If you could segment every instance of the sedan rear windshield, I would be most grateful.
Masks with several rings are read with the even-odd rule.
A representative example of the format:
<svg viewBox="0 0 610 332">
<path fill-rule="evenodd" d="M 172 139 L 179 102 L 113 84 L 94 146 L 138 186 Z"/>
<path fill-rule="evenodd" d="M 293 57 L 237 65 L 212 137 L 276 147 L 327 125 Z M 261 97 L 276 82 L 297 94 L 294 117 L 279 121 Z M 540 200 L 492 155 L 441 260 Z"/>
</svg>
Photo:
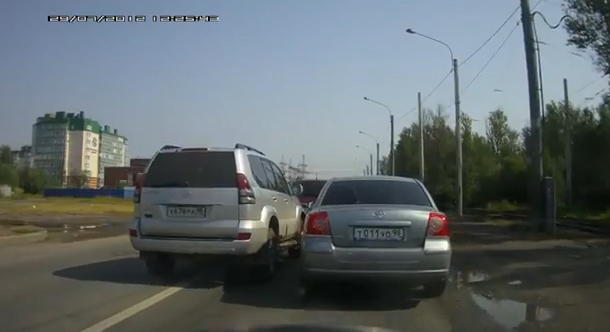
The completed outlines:
<svg viewBox="0 0 610 332">
<path fill-rule="evenodd" d="M 211 188 L 228 188 L 237 186 L 236 175 L 236 169 L 234 152 L 218 152 L 199 151 L 195 152 L 160 153 L 154 159 L 145 177 L 144 183 L 144 187 L 157 187 L 161 188 L 178 187 Z"/>
<path fill-rule="evenodd" d="M 404 205 L 432 206 L 426 194 L 419 184 L 415 182 L 383 180 L 351 180 L 333 182 L 325 193 L 321 205 L 339 205 L 362 204 Z"/>
<path fill-rule="evenodd" d="M 303 187 L 303 191 L 301 195 L 302 196 L 317 197 L 319 194 L 324 185 L 325 185 L 326 181 L 303 181 L 299 182 Z"/>
</svg>

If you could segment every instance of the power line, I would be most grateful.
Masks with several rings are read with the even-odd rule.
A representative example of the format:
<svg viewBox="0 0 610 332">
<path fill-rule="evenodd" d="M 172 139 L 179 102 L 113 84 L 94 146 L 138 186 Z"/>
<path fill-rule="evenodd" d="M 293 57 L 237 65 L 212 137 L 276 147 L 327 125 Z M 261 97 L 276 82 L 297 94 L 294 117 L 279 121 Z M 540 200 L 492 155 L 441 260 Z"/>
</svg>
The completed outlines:
<svg viewBox="0 0 610 332">
<path fill-rule="evenodd" d="M 520 9 L 520 5 L 515 8 L 515 9 L 501 25 L 497 28 L 487 40 L 461 63 L 460 62 L 460 66 L 464 64 L 469 60 L 475 55 L 493 39 L 501 30 L 512 18 L 519 10 Z M 534 9 L 544 0 L 540 0 L 534 5 L 533 9 Z M 546 22 L 546 20 L 543 15 L 539 13 L 543 18 Z"/>
<path fill-rule="evenodd" d="M 500 31 L 512 18 L 519 10 L 520 9 L 520 5 L 515 8 L 515 9 L 509 16 L 492 34 L 487 40 L 461 63 L 460 62 L 460 66 L 464 64 L 469 60 L 475 55 L 493 39 Z"/>
<path fill-rule="evenodd" d="M 458 65 L 460 66 L 464 64 L 468 61 L 489 43 L 502 29 L 519 10 L 520 9 L 520 5 L 515 8 L 504 22 L 492 33 L 488 39 L 484 42 L 472 53 L 463 61 Z M 452 68 L 435 87 L 422 99 L 422 104 L 437 91 L 440 87 L 450 76 L 453 72 Z M 499 48 L 485 65 L 477 74 L 473 80 L 469 84 L 466 88 L 467 89 L 472 83 L 481 73 L 493 58 L 499 51 Z M 418 108 L 414 107 L 399 118 L 397 119 L 401 119 L 403 118 Z M 533 6 L 534 10 L 544 0 L 540 0 Z M 517 28 L 515 27 L 510 31 L 509 37 L 514 31 Z M 503 41 L 500 50 L 504 44 L 505 44 L 508 38 Z"/>
<path fill-rule="evenodd" d="M 484 65 L 477 73 L 470 82 L 469 82 L 464 90 L 467 90 L 476 80 L 487 67 L 505 45 L 509 39 L 516 30 L 520 23 L 521 22 L 517 22 L 517 23 L 509 33 L 507 36 L 496 50 Z"/>
<path fill-rule="evenodd" d="M 574 93 L 578 93 L 584 90 L 589 87 L 593 84 L 597 82 L 606 76 L 607 75 L 602 75 L 602 76 L 595 79 L 589 82 L 580 88 L 575 91 Z"/>
<path fill-rule="evenodd" d="M 440 87 L 451 74 L 453 71 L 453 69 L 451 69 L 439 83 L 432 89 L 430 93 L 429 93 L 422 99 L 422 103 L 423 103 Z M 417 107 L 414 107 L 399 118 L 397 119 L 399 120 L 405 117 L 417 109 Z"/>
</svg>

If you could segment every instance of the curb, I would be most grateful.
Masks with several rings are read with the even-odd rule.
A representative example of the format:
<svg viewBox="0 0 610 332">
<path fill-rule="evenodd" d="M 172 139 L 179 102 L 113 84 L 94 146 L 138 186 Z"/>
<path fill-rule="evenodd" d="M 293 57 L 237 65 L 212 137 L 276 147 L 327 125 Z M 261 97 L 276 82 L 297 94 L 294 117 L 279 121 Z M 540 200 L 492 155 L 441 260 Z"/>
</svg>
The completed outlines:
<svg viewBox="0 0 610 332">
<path fill-rule="evenodd" d="M 48 233 L 45 229 L 44 231 L 39 231 L 34 233 L 30 233 L 21 235 L 16 235 L 4 236 L 0 237 L 0 247 L 5 247 L 13 245 L 31 243 L 40 242 L 46 240 Z"/>
</svg>

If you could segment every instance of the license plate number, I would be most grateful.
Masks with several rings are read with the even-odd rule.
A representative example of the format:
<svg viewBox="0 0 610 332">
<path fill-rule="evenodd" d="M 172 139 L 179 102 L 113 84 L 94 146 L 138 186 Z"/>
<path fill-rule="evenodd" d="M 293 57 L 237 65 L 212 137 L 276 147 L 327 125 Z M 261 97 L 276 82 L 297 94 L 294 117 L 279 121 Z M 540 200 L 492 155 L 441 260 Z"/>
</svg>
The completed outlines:
<svg viewBox="0 0 610 332">
<path fill-rule="evenodd" d="M 170 217 L 195 218 L 206 218 L 206 208 L 197 206 L 180 206 L 176 207 L 167 207 L 167 216 Z"/>
<path fill-rule="evenodd" d="M 353 234 L 354 240 L 364 240 L 387 241 L 402 241 L 404 238 L 404 229 L 398 228 L 355 228 Z"/>
</svg>

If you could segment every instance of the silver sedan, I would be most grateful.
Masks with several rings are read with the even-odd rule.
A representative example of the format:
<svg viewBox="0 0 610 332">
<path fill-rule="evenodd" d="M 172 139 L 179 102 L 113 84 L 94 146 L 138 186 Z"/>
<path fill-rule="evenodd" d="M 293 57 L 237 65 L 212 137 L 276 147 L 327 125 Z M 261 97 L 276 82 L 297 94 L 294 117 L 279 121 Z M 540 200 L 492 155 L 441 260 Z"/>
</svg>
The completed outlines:
<svg viewBox="0 0 610 332">
<path fill-rule="evenodd" d="M 424 291 L 428 297 L 440 296 L 444 291 L 448 278 L 452 253 L 448 218 L 437 207 L 431 196 L 422 183 L 416 179 L 387 176 L 333 178 L 327 182 L 306 218 L 302 238 L 301 282 L 306 291 L 319 283 L 331 280 L 359 280 L 400 281 L 416 286 L 424 285 Z"/>
</svg>

